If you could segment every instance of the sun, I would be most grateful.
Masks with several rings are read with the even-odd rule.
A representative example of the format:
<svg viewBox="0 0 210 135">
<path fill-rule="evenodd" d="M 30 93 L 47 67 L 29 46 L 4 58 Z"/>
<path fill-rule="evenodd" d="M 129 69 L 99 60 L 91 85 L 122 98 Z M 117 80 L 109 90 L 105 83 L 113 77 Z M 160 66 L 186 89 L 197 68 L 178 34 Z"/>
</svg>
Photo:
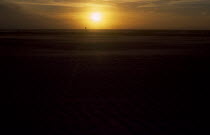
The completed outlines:
<svg viewBox="0 0 210 135">
<path fill-rule="evenodd" d="M 90 17 L 91 21 L 96 22 L 100 22 L 102 19 L 102 13 L 98 12 L 94 12 L 90 14 Z"/>
</svg>

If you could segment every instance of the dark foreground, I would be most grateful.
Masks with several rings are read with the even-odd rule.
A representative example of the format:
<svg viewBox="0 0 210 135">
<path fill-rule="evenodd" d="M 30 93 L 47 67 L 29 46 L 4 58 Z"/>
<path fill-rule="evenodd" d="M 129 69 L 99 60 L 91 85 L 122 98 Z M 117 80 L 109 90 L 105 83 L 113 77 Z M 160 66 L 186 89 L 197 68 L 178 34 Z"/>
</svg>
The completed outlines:
<svg viewBox="0 0 210 135">
<path fill-rule="evenodd" d="M 0 69 L 1 81 L 0 91 L 1 99 L 1 122 L 4 126 L 0 127 L 8 132 L 35 134 L 53 134 L 60 135 L 64 134 L 89 135 L 109 135 L 113 134 L 118 135 L 124 134 L 129 135 L 155 135 L 159 134 L 164 135 L 170 134 L 183 135 L 191 134 L 196 132 L 200 134 L 205 131 L 201 125 L 202 114 L 202 106 L 206 100 L 202 97 L 205 91 L 210 90 L 209 82 L 210 68 L 209 64 L 210 40 L 210 31 L 109 31 L 38 31 L 5 31 L 0 33 L 0 57 L 1 65 Z M 195 115 L 196 110 L 201 112 Z"/>
</svg>

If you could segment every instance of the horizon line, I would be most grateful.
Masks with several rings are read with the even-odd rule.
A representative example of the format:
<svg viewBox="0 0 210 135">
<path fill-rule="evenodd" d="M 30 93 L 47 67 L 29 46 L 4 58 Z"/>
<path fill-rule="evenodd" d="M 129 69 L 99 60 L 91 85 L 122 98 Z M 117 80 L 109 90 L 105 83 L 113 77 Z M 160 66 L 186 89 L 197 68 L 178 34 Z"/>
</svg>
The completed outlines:
<svg viewBox="0 0 210 135">
<path fill-rule="evenodd" d="M 188 31 L 189 30 L 189 31 L 193 30 L 204 31 L 210 31 L 210 29 L 86 29 L 87 30 L 175 30 L 179 31 L 180 30 L 180 31 L 184 30 Z M 55 28 L 44 28 L 46 29 L 40 28 L 15 28 L 7 29 L 9 28 L 3 29 L 5 28 L 1 29 L 0 27 L 0 31 L 5 30 L 86 30 L 84 29 L 69 29 L 61 28 L 63 29 Z"/>
</svg>

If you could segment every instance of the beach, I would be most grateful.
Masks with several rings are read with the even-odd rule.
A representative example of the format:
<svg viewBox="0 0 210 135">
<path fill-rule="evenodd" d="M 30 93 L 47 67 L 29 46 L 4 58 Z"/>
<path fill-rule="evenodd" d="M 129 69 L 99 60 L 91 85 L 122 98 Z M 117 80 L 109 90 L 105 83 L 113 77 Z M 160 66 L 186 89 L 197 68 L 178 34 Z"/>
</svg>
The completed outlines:
<svg viewBox="0 0 210 135">
<path fill-rule="evenodd" d="M 157 30 L 1 30 L 0 33 L 1 86 L 0 90 L 2 110 L 2 117 L 6 129 L 17 129 L 28 133 L 59 134 L 69 133 L 70 134 L 128 134 L 192 134 L 197 130 L 194 126 L 200 122 L 200 117 L 192 117 L 194 108 L 198 107 L 204 102 L 202 96 L 204 91 L 210 88 L 208 79 L 210 74 L 209 57 L 210 59 L 210 31 Z"/>
</svg>

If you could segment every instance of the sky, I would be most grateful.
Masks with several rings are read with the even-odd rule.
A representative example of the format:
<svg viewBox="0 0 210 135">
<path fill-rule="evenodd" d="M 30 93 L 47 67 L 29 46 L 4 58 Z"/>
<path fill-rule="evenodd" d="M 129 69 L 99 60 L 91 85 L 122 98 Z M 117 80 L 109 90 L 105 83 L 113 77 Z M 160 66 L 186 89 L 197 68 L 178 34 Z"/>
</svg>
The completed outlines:
<svg viewBox="0 0 210 135">
<path fill-rule="evenodd" d="M 0 29 L 82 29 L 85 27 L 96 29 L 210 29 L 210 0 L 0 0 Z M 95 23 L 90 20 L 90 14 L 94 12 L 98 12 L 102 14 L 102 18 L 101 22 Z"/>
</svg>

